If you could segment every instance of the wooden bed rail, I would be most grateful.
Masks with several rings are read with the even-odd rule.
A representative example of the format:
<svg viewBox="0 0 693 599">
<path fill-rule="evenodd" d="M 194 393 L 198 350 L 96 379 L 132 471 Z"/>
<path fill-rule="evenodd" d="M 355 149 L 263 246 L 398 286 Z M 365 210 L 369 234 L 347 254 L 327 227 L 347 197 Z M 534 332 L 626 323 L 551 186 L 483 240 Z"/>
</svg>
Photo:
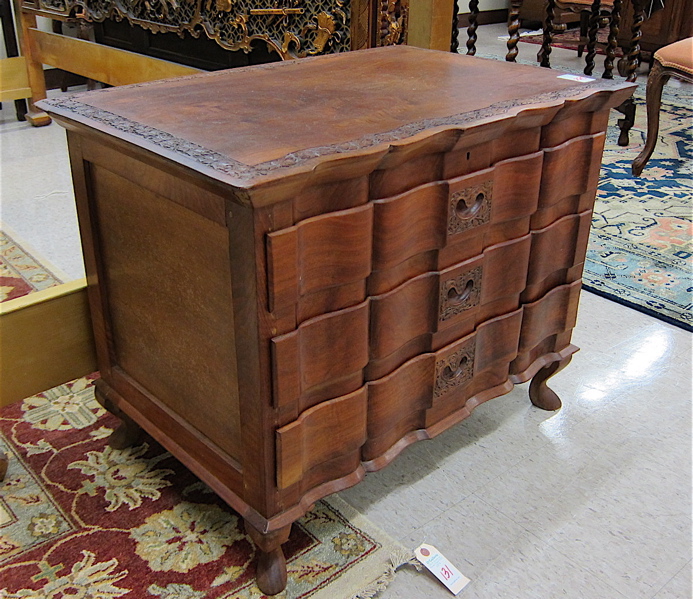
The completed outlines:
<svg viewBox="0 0 693 599">
<path fill-rule="evenodd" d="M 88 307 L 85 279 L 79 279 L 11 300 L 0 303 L 0 407 L 95 371 L 96 367 L 95 351 Z"/>
<path fill-rule="evenodd" d="M 20 13 L 22 53 L 25 59 L 28 78 L 32 93 L 27 119 L 33 126 L 42 126 L 50 123 L 50 117 L 35 107 L 34 103 L 46 97 L 46 91 L 42 64 L 54 67 L 114 86 L 138 83 L 199 73 L 199 69 L 111 47 L 88 41 L 47 32 L 37 29 L 35 15 L 25 11 Z"/>
<path fill-rule="evenodd" d="M 35 28 L 28 28 L 28 35 L 33 54 L 39 62 L 107 84 L 117 86 L 188 75 L 200 72 L 198 69 L 175 63 L 162 60 L 80 39 L 42 31 Z"/>
</svg>

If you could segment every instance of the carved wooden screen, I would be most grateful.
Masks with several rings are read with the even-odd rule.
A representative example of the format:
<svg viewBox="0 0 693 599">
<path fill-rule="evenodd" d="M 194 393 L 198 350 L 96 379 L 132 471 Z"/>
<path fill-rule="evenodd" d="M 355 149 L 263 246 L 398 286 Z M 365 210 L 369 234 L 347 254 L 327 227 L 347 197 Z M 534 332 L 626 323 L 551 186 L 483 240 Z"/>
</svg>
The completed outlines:
<svg viewBox="0 0 693 599">
<path fill-rule="evenodd" d="M 182 36 L 186 31 L 196 38 L 204 34 L 229 50 L 250 51 L 252 42 L 263 41 L 284 59 L 347 51 L 406 42 L 407 0 L 24 0 L 23 5 L 63 18 L 78 16 L 89 21 L 101 22 L 108 18 L 127 19 L 130 23 L 154 32 L 175 32 Z"/>
</svg>

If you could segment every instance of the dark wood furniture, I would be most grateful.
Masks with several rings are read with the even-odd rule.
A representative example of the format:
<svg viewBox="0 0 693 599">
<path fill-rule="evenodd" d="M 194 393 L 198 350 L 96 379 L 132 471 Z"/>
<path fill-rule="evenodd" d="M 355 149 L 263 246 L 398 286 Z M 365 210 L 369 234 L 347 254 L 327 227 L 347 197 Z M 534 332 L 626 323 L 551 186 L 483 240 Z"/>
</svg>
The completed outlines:
<svg viewBox="0 0 693 599">
<path fill-rule="evenodd" d="M 626 2 L 623 9 L 619 42 L 626 50 L 630 45 L 632 40 L 631 31 L 634 25 L 640 24 L 640 33 L 638 44 L 642 50 L 652 54 L 662 47 L 682 39 L 693 36 L 693 6 L 690 0 L 664 0 L 664 5 L 662 9 L 649 14 L 647 10 L 647 2 L 644 3 L 645 12 L 640 18 L 635 3 Z M 653 0 L 658 4 L 662 0 Z"/>
<path fill-rule="evenodd" d="M 672 76 L 683 81 L 693 84 L 693 37 L 675 42 L 658 50 L 653 57 L 653 64 L 647 81 L 646 96 L 648 126 L 646 141 L 642 151 L 634 160 L 632 166 L 632 172 L 635 177 L 640 176 L 656 145 L 659 131 L 659 123 L 662 91 L 665 84 Z"/>
<path fill-rule="evenodd" d="M 570 345 L 609 109 L 631 95 L 634 85 L 604 81 L 581 83 L 559 78 L 549 70 L 401 46 L 237 69 L 44 101 L 40 105 L 67 128 L 99 364 L 98 399 L 124 421 L 111 442 L 118 447 L 134 441 L 141 425 L 245 517 L 246 528 L 261 550 L 257 573 L 261 590 L 276 594 L 287 580 L 282 549 L 292 525 L 317 499 L 360 482 L 365 473 L 385 466 L 410 443 L 434 436 L 468 416 L 474 407 L 533 377 L 529 393 L 534 404 L 552 410 L 561 405 L 545 380 L 563 367 L 577 348 Z"/>
</svg>

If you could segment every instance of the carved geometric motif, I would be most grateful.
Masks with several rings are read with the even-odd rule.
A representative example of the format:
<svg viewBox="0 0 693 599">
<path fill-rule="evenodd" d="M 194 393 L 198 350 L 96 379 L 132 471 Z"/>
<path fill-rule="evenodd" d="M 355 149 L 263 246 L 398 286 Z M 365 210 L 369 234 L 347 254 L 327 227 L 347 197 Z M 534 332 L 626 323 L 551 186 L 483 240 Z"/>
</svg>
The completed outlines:
<svg viewBox="0 0 693 599">
<path fill-rule="evenodd" d="M 473 378 L 474 372 L 475 344 L 476 338 L 474 337 L 465 344 L 453 354 L 436 362 L 436 373 L 434 389 L 434 397 L 438 397 L 455 388 L 462 386 L 468 382 Z"/>
<path fill-rule="evenodd" d="M 489 180 L 480 184 L 469 187 L 453 193 L 450 198 L 448 212 L 448 234 L 452 235 L 486 223 L 490 221 L 492 195 L 493 187 L 493 180 Z"/>
<path fill-rule="evenodd" d="M 479 266 L 469 271 L 452 279 L 441 281 L 439 292 L 439 322 L 442 322 L 462 312 L 478 305 L 480 301 L 483 266 Z"/>
</svg>

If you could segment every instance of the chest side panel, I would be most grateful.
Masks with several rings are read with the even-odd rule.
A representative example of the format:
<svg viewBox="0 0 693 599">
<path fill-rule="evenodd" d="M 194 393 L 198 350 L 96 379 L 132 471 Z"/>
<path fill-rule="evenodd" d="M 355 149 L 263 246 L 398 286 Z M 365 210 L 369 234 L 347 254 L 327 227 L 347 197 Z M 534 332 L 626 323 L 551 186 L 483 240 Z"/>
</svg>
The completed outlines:
<svg viewBox="0 0 693 599">
<path fill-rule="evenodd" d="M 97 243 L 103 269 L 101 287 L 105 295 L 111 339 L 111 366 L 117 367 L 177 415 L 235 459 L 239 457 L 239 416 L 228 238 L 227 229 L 102 167 L 92 164 L 89 170 L 95 210 Z"/>
</svg>

